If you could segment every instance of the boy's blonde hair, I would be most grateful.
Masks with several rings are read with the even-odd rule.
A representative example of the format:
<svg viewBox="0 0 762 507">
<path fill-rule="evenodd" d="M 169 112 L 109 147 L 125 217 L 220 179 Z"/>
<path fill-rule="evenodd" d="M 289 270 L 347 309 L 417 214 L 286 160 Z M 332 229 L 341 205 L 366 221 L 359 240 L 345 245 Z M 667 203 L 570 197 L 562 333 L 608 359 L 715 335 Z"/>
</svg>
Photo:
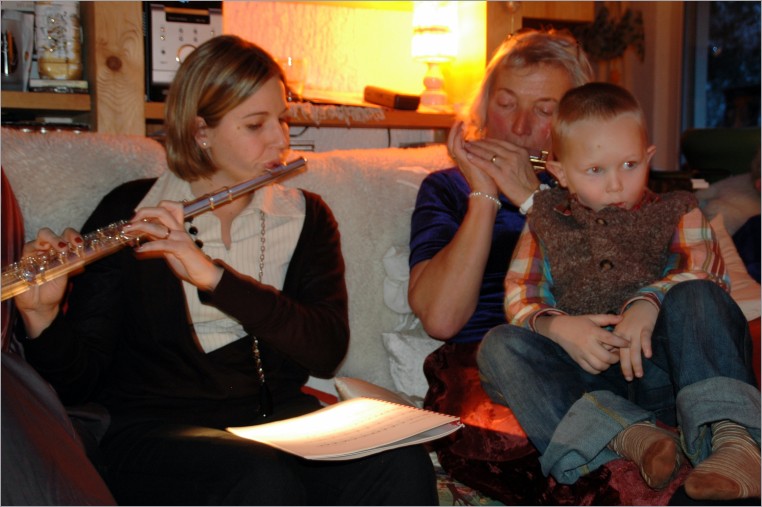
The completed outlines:
<svg viewBox="0 0 762 507">
<path fill-rule="evenodd" d="M 629 91 L 617 85 L 601 82 L 594 82 L 569 90 L 560 101 L 553 120 L 551 130 L 552 144 L 556 159 L 560 156 L 565 142 L 569 137 L 575 123 L 586 120 L 610 120 L 624 114 L 632 114 L 641 126 L 645 142 L 647 139 L 647 130 L 643 111 L 639 103 Z"/>
<path fill-rule="evenodd" d="M 265 51 L 252 43 L 233 35 L 224 35 L 210 39 L 193 51 L 181 65 L 171 85 L 165 106 L 166 146 L 168 166 L 179 178 L 190 181 L 209 176 L 217 170 L 207 155 L 198 145 L 195 139 L 198 127 L 195 119 L 200 116 L 208 127 L 215 128 L 227 113 L 242 103 L 271 78 L 276 77 L 285 83 L 282 71 L 274 59 Z"/>
</svg>

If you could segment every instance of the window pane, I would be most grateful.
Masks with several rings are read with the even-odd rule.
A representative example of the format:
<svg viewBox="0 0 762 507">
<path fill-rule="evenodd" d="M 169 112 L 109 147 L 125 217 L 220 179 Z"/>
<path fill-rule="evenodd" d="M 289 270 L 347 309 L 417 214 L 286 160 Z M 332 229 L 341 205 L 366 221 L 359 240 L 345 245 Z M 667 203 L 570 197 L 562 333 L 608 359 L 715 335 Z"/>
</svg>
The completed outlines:
<svg viewBox="0 0 762 507">
<path fill-rule="evenodd" d="M 760 125 L 760 2 L 722 1 L 710 2 L 708 20 L 708 33 L 706 91 L 706 127 L 743 127 Z"/>
</svg>

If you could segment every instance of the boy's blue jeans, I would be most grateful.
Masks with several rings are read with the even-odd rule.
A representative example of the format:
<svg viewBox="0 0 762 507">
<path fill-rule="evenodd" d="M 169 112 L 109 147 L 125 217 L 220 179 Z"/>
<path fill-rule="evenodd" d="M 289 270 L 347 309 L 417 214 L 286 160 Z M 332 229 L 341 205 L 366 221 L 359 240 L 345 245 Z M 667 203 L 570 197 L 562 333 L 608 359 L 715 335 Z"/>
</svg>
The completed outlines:
<svg viewBox="0 0 762 507">
<path fill-rule="evenodd" d="M 581 476 L 620 456 L 606 446 L 622 429 L 636 422 L 659 419 L 670 425 L 680 425 L 684 451 L 694 465 L 706 458 L 711 450 L 711 422 L 729 419 L 747 428 L 759 445 L 760 439 L 760 395 L 752 370 L 752 349 L 746 318 L 730 296 L 713 282 L 698 280 L 679 283 L 666 294 L 652 336 L 653 357 L 644 361 L 644 376 L 629 383 L 625 381 L 618 364 L 597 375 L 589 374 L 576 364 L 560 346 L 531 330 L 509 325 L 498 326 L 488 333 L 482 343 L 477 358 L 485 390 L 495 401 L 511 408 L 541 456 L 540 461 L 545 475 L 551 474 L 561 483 L 573 483 Z"/>
</svg>

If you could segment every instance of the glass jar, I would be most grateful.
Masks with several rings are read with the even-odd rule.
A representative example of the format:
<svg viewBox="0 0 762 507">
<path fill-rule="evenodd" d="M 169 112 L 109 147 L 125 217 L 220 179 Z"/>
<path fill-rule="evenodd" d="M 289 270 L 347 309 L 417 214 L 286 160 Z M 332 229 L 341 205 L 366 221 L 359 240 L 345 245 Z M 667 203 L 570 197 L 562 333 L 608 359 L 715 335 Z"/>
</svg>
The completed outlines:
<svg viewBox="0 0 762 507">
<path fill-rule="evenodd" d="M 83 70 L 81 51 L 81 35 L 79 11 L 79 2 L 65 1 L 35 2 L 35 40 L 38 58 L 39 75 L 41 79 L 72 80 L 82 79 Z"/>
</svg>

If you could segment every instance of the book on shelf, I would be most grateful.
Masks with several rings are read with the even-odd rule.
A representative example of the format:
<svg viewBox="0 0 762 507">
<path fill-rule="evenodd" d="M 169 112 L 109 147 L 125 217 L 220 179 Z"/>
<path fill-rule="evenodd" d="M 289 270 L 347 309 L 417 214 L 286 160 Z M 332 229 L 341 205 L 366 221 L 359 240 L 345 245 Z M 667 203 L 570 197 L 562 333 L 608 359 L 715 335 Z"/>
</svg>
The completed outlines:
<svg viewBox="0 0 762 507">
<path fill-rule="evenodd" d="M 308 414 L 280 421 L 251 426 L 226 428 L 233 434 L 277 448 L 286 452 L 312 460 L 346 460 L 358 458 L 405 446 L 424 443 L 449 435 L 462 427 L 459 417 L 439 413 L 419 408 L 368 397 L 357 397 L 334 404 Z"/>
<path fill-rule="evenodd" d="M 84 80 L 67 80 L 45 79 L 31 79 L 29 82 L 29 88 L 31 91 L 44 92 L 67 93 L 88 93 L 88 81 Z"/>
</svg>

